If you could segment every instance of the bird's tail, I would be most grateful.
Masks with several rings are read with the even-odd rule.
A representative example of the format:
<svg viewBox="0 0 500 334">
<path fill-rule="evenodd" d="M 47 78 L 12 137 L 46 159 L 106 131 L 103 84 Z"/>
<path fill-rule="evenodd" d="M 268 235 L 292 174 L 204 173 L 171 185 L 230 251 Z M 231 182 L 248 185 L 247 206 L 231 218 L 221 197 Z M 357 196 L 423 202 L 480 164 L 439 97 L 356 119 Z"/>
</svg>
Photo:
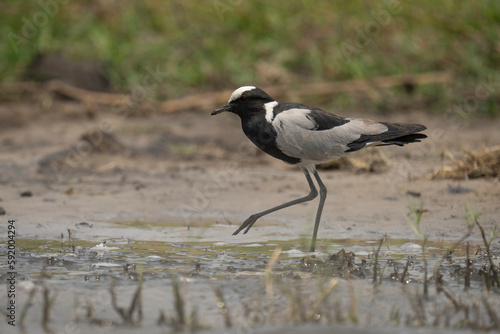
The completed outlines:
<svg viewBox="0 0 500 334">
<path fill-rule="evenodd" d="M 395 123 L 381 122 L 388 127 L 388 131 L 378 135 L 374 135 L 370 138 L 369 142 L 375 146 L 394 145 L 402 146 L 406 144 L 411 143 L 420 142 L 420 140 L 428 137 L 424 134 L 418 132 L 423 131 L 427 128 L 423 125 L 417 124 Z"/>
</svg>

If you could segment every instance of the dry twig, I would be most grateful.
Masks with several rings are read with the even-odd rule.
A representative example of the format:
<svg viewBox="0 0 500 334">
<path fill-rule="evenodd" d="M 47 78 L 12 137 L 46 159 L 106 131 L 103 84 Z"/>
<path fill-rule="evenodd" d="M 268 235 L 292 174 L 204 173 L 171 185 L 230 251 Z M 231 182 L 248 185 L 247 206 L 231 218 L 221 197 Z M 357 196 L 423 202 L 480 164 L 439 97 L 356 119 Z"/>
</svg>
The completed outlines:
<svg viewBox="0 0 500 334">
<path fill-rule="evenodd" d="M 119 112 L 123 112 L 124 108 L 128 114 L 139 108 L 146 111 L 157 111 L 165 113 L 176 112 L 193 109 L 199 109 L 208 110 L 226 102 L 232 91 L 226 90 L 215 92 L 194 94 L 161 102 L 154 102 L 142 100 L 136 100 L 130 95 L 111 93 L 95 92 L 72 86 L 59 80 L 51 80 L 42 86 L 42 90 L 76 100 L 89 105 L 104 105 L 114 107 Z M 294 87 L 287 85 L 268 87 L 262 88 L 276 99 L 288 96 L 326 96 L 341 93 L 351 93 L 363 91 L 369 91 L 375 88 L 383 89 L 398 86 L 414 86 L 430 84 L 440 84 L 452 82 L 453 78 L 449 72 L 428 72 L 430 73 L 396 75 L 366 79 L 357 79 L 334 82 L 311 83 Z M 1 88 L 6 97 L 9 90 L 18 95 L 24 93 L 33 94 L 37 92 L 37 85 L 30 82 L 24 82 Z"/>
</svg>

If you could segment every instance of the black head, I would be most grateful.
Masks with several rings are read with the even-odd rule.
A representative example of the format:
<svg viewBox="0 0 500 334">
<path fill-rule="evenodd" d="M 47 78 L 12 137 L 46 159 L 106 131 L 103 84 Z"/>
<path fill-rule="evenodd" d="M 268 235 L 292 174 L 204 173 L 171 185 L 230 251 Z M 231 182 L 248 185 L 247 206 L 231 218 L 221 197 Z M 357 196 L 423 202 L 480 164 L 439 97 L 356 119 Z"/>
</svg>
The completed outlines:
<svg viewBox="0 0 500 334">
<path fill-rule="evenodd" d="M 274 101 L 269 95 L 259 88 L 252 86 L 244 86 L 235 90 L 232 94 L 227 104 L 213 111 L 210 115 L 215 115 L 224 112 L 232 112 L 242 117 L 249 116 L 255 113 L 261 112 L 265 113 L 264 104 L 266 103 Z"/>
</svg>

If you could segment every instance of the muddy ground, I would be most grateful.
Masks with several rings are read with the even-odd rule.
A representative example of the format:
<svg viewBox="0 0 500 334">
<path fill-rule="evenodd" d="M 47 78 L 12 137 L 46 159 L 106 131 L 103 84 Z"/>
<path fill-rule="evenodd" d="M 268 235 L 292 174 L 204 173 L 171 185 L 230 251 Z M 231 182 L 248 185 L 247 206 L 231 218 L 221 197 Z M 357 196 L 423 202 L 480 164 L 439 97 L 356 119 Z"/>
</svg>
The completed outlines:
<svg viewBox="0 0 500 334">
<path fill-rule="evenodd" d="M 237 274 L 227 276 L 226 267 L 233 266 L 220 259 L 217 265 L 224 269 L 224 279 L 217 281 L 218 271 L 207 275 L 228 289 L 262 294 L 262 276 L 272 250 L 277 246 L 300 253 L 298 257 L 280 257 L 286 265 L 297 265 L 307 249 L 317 206 L 317 200 L 280 211 L 259 220 L 247 235 L 230 235 L 250 214 L 304 195 L 309 191 L 301 171 L 258 152 L 242 133 L 238 119 L 235 115 L 223 114 L 211 117 L 210 110 L 198 110 L 176 114 L 114 115 L 107 110 L 72 102 L 48 99 L 34 102 L 0 104 L 0 205 L 7 214 L 0 216 L 0 240 L 5 246 L 8 220 L 15 220 L 18 246 L 26 246 L 23 260 L 41 251 L 29 246 L 36 240 L 59 242 L 74 243 L 83 247 L 107 242 L 107 246 L 138 242 L 157 242 L 169 245 L 189 244 L 193 247 L 218 247 L 219 252 L 229 251 L 238 245 L 253 246 L 259 262 L 235 265 Z M 456 241 L 466 232 L 465 205 L 478 211 L 483 228 L 489 232 L 500 222 L 500 188 L 498 179 L 429 180 L 428 176 L 437 168 L 451 163 L 444 153 L 449 152 L 459 157 L 464 150 L 480 150 L 500 144 L 499 119 L 483 119 L 463 120 L 417 111 L 387 114 L 330 110 L 342 116 L 371 118 L 388 121 L 426 124 L 428 138 L 421 143 L 401 147 L 384 147 L 353 153 L 352 157 L 358 161 L 375 161 L 370 173 L 354 167 L 319 171 L 329 191 L 322 219 L 317 247 L 319 257 L 328 255 L 342 247 L 356 252 L 356 241 L 377 243 L 382 237 L 405 242 L 418 242 L 404 216 L 410 213 L 408 199 L 417 205 L 423 203 L 422 231 L 436 244 Z M 67 296 L 69 305 L 87 291 L 83 276 L 95 275 L 90 268 L 66 271 L 77 285 L 59 285 L 59 296 Z M 19 259 L 21 302 L 26 302 L 29 290 L 26 281 L 36 282 L 44 266 L 35 262 L 35 268 Z M 218 307 L 209 311 L 197 310 L 212 331 L 224 327 Z M 144 286 L 144 304 L 155 305 L 155 290 L 164 284 L 170 286 L 170 280 L 164 277 Z M 62 321 L 56 312 L 64 312 L 64 303 L 54 307 L 49 325 L 61 329 L 72 318 L 71 311 Z M 130 283 L 117 284 L 129 301 L 136 286 Z M 360 307 L 360 325 L 381 324 L 385 321 L 366 321 L 367 308 Z M 40 324 L 41 295 L 29 315 Z M 247 280 L 233 280 L 247 273 L 261 288 L 249 289 Z M 160 332 L 165 329 L 154 327 L 159 312 L 156 307 L 153 318 L 142 325 Z M 477 227 L 468 240 L 475 246 L 483 244 Z M 98 287 L 92 286 L 91 291 L 108 291 L 111 278 Z M 190 274 L 194 269 L 193 260 L 185 262 L 178 258 Z M 208 280 L 189 291 L 207 291 Z M 240 250 L 230 260 L 238 264 L 244 251 Z M 386 318 L 395 299 L 383 314 L 371 318 Z M 43 284 L 61 284 L 57 276 Z M 356 286 L 362 291 L 369 283 L 358 281 Z M 92 330 L 107 332 L 108 327 L 99 325 Z M 228 303 L 235 305 L 238 298 L 235 293 Z M 31 332 L 41 331 L 40 325 L 32 325 Z M 109 318 L 120 324 L 120 318 L 115 314 Z M 215 298 L 210 291 L 211 297 L 203 297 L 210 304 Z M 96 324 L 84 323 L 84 332 Z M 118 264 L 133 262 L 135 257 L 128 258 Z M 283 326 L 279 321 L 265 326 Z M 169 270 L 184 273 L 173 265 Z M 361 249 L 370 251 L 374 246 Z M 492 245 L 498 247 L 498 239 Z"/>
<path fill-rule="evenodd" d="M 237 116 L 226 114 L 211 117 L 208 110 L 173 114 L 123 118 L 114 116 L 104 110 L 88 111 L 82 104 L 55 102 L 45 109 L 37 105 L 7 104 L 0 106 L 2 118 L 0 138 L 1 160 L 1 205 L 6 211 L 5 219 L 17 219 L 24 237 L 55 238 L 60 231 L 83 221 L 93 223 L 124 220 L 169 222 L 182 224 L 217 223 L 223 233 L 206 237 L 229 242 L 265 241 L 268 235 L 276 233 L 296 237 L 309 234 L 317 202 L 309 203 L 280 211 L 259 221 L 248 235 L 232 237 L 230 232 L 249 215 L 260 210 L 303 195 L 309 191 L 301 170 L 258 152 L 242 133 Z M 464 231 L 464 205 L 475 206 L 486 229 L 492 228 L 500 215 L 500 190 L 498 179 L 452 180 L 428 181 L 425 177 L 441 166 L 452 163 L 442 154 L 448 151 L 459 157 L 464 150 L 480 150 L 500 143 L 499 120 L 489 119 L 466 121 L 461 124 L 421 112 L 392 115 L 378 115 L 357 112 L 353 115 L 393 121 L 415 122 L 427 125 L 429 138 L 422 143 L 399 147 L 375 148 L 387 159 L 388 167 L 376 168 L 377 173 L 365 173 L 349 169 L 320 172 L 329 191 L 321 228 L 322 236 L 330 238 L 379 238 L 383 233 L 395 238 L 408 237 L 408 227 L 402 215 L 408 212 L 407 191 L 417 194 L 410 199 L 416 203 L 424 202 L 423 228 L 434 239 L 454 239 Z M 119 143 L 114 147 L 93 147 L 80 139 L 88 130 L 93 130 L 91 141 L 103 146 L 107 144 L 102 131 L 111 133 Z M 373 150 L 352 154 L 353 158 L 372 158 Z M 32 197 L 20 197 L 24 191 L 32 192 Z"/>
</svg>

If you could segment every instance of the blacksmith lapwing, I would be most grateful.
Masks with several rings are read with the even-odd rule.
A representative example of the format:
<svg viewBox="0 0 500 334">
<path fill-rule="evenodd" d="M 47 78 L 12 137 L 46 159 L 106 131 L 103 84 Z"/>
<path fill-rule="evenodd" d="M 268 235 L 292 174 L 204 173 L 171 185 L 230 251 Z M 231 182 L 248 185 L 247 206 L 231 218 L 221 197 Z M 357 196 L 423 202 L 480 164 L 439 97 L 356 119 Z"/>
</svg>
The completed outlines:
<svg viewBox="0 0 500 334">
<path fill-rule="evenodd" d="M 261 89 L 253 86 L 244 86 L 235 90 L 226 104 L 212 112 L 211 116 L 224 112 L 232 112 L 240 117 L 243 131 L 250 140 L 260 149 L 272 156 L 289 164 L 298 165 L 304 173 L 310 188 L 310 193 L 306 196 L 252 215 L 232 234 L 235 235 L 244 229 L 246 234 L 256 221 L 263 216 L 278 210 L 314 199 L 319 194 L 310 175 L 313 174 L 319 186 L 320 200 L 316 216 L 310 251 L 314 252 L 316 239 L 321 216 L 327 193 L 327 189 L 317 173 L 316 165 L 336 159 L 348 153 L 370 146 L 396 145 L 401 146 L 409 143 L 418 142 L 427 136 L 419 132 L 425 130 L 425 126 L 418 124 L 379 122 L 362 118 L 344 118 L 317 108 L 297 103 L 277 102 Z"/>
</svg>

